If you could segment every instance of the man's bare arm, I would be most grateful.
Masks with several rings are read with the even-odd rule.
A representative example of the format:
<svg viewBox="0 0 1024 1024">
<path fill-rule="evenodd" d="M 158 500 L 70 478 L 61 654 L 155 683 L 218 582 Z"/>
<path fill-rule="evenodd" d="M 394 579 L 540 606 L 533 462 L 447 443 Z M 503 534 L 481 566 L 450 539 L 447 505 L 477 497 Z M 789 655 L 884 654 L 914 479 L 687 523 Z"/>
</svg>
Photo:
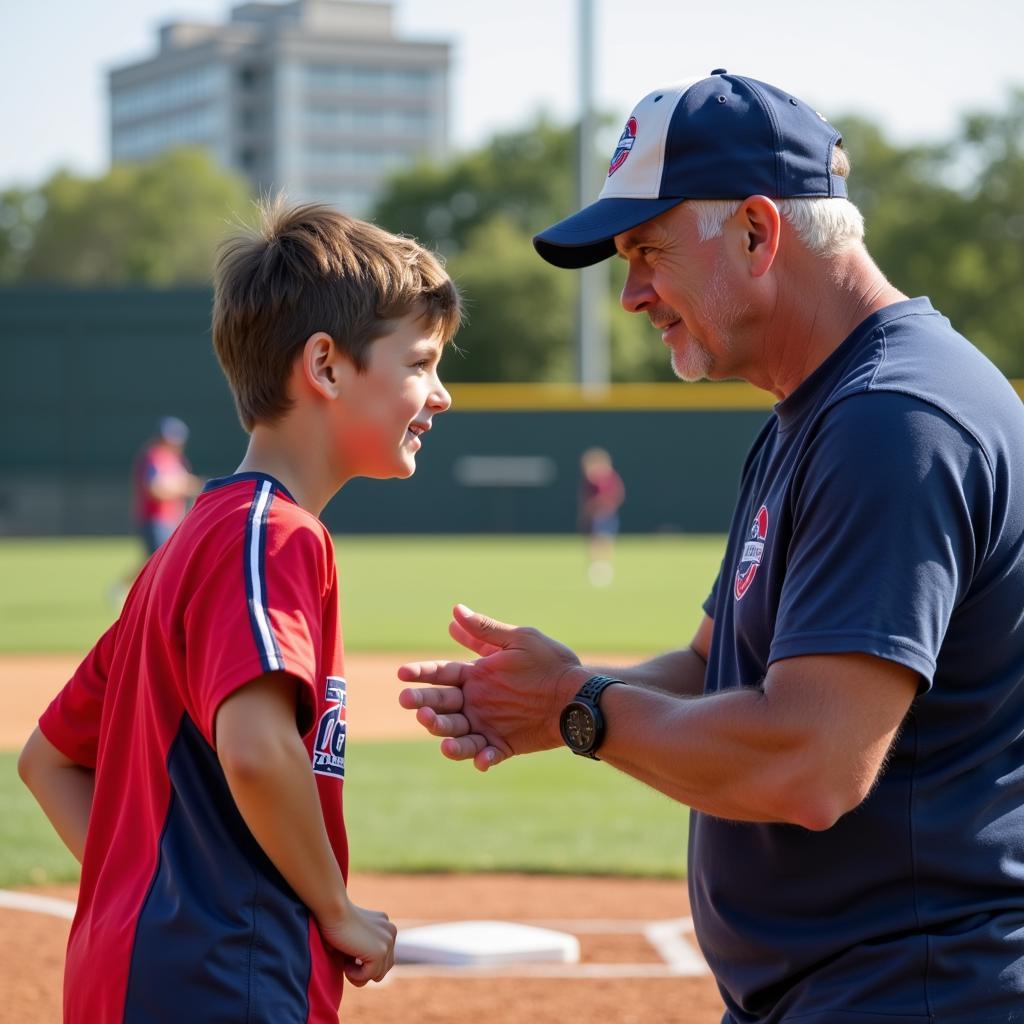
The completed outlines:
<svg viewBox="0 0 1024 1024">
<path fill-rule="evenodd" d="M 622 679 L 631 685 L 675 695 L 695 697 L 703 694 L 705 675 L 713 630 L 713 620 L 705 614 L 689 647 L 665 653 L 638 665 L 629 667 L 593 666 L 591 671 Z"/>
</svg>

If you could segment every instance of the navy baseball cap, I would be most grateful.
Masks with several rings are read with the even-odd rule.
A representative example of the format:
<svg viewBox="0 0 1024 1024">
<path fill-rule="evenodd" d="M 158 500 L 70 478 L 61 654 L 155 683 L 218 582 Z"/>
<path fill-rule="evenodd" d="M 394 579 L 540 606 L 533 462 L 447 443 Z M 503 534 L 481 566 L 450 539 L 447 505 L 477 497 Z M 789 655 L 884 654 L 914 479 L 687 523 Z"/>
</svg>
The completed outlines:
<svg viewBox="0 0 1024 1024">
<path fill-rule="evenodd" d="M 547 262 L 563 268 L 581 268 L 615 255 L 614 238 L 688 199 L 742 199 L 758 194 L 774 199 L 805 197 L 846 197 L 845 178 L 831 173 L 832 151 L 842 136 L 824 117 L 802 101 L 773 86 L 717 69 L 708 77 L 692 78 L 651 92 L 632 110 L 611 159 L 606 180 L 597 201 L 533 237 L 535 249 Z"/>
</svg>

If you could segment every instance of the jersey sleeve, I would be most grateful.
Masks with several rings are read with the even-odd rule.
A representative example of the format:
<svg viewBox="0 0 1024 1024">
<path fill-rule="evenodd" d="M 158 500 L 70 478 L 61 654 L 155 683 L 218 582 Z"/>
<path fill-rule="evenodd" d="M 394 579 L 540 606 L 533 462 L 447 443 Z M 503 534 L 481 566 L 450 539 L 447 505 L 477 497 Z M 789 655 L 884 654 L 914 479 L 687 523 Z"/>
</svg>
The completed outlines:
<svg viewBox="0 0 1024 1024">
<path fill-rule="evenodd" d="M 271 496 L 262 509 L 258 497 L 251 509 L 243 541 L 236 535 L 217 559 L 185 611 L 185 630 L 187 689 L 186 701 L 194 721 L 213 746 L 216 710 L 233 691 L 268 672 L 284 671 L 300 682 L 299 727 L 303 734 L 313 725 L 317 666 L 322 646 L 324 596 L 328 589 L 329 560 L 325 536 L 316 526 L 298 519 L 288 507 L 280 512 L 273 506 L 284 499 Z"/>
<path fill-rule="evenodd" d="M 40 730 L 49 742 L 67 757 L 78 764 L 90 768 L 96 767 L 100 728 L 108 676 L 119 624 L 115 622 L 100 638 L 76 670 L 72 677 L 50 704 L 39 720 Z"/>
<path fill-rule="evenodd" d="M 956 604 L 967 589 L 985 548 L 984 525 L 991 521 L 992 477 L 984 452 L 972 436 L 945 413 L 920 400 L 902 394 L 879 392 L 848 397 L 828 411 L 794 476 L 791 513 L 794 525 L 769 661 L 801 655 L 860 652 L 903 664 L 918 672 L 927 687 L 932 683 L 938 652 Z"/>
</svg>

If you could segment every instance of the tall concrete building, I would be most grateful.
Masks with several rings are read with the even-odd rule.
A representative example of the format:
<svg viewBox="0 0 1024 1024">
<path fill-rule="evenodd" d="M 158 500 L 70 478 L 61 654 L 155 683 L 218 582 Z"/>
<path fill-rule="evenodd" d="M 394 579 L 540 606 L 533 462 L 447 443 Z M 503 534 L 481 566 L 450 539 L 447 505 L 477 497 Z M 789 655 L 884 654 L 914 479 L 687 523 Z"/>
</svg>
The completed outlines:
<svg viewBox="0 0 1024 1024">
<path fill-rule="evenodd" d="M 402 40 L 394 35 L 392 3 L 367 0 L 291 0 L 285 3 L 253 2 L 234 7 L 226 24 L 167 23 L 159 29 L 159 52 L 147 60 L 113 69 L 109 76 L 112 162 L 143 160 L 176 145 L 201 145 L 211 150 L 221 164 L 241 172 L 258 192 L 284 190 L 290 200 L 323 200 L 357 216 L 366 214 L 389 174 L 423 156 L 442 158 L 447 148 L 449 43 Z"/>
</svg>

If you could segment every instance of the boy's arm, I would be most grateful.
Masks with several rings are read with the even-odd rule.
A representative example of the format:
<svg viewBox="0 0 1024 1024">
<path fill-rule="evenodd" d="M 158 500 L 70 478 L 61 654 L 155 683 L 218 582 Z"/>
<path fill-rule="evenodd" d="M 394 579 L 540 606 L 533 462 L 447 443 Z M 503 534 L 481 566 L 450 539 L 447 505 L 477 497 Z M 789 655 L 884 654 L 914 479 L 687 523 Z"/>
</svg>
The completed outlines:
<svg viewBox="0 0 1024 1024">
<path fill-rule="evenodd" d="M 234 691 L 220 704 L 215 717 L 216 750 L 230 790 L 242 816 L 260 846 L 316 918 L 325 939 L 352 959 L 345 969 L 346 976 L 357 985 L 382 978 L 393 964 L 393 948 L 396 930 L 384 913 L 364 910 L 352 904 L 325 827 L 309 755 L 296 726 L 297 681 L 283 671 L 265 674 Z"/>
<path fill-rule="evenodd" d="M 25 745 L 18 762 L 19 775 L 39 804 L 61 839 L 78 861 L 82 861 L 95 784 L 95 772 L 68 758 L 51 743 L 37 726 Z"/>
</svg>

